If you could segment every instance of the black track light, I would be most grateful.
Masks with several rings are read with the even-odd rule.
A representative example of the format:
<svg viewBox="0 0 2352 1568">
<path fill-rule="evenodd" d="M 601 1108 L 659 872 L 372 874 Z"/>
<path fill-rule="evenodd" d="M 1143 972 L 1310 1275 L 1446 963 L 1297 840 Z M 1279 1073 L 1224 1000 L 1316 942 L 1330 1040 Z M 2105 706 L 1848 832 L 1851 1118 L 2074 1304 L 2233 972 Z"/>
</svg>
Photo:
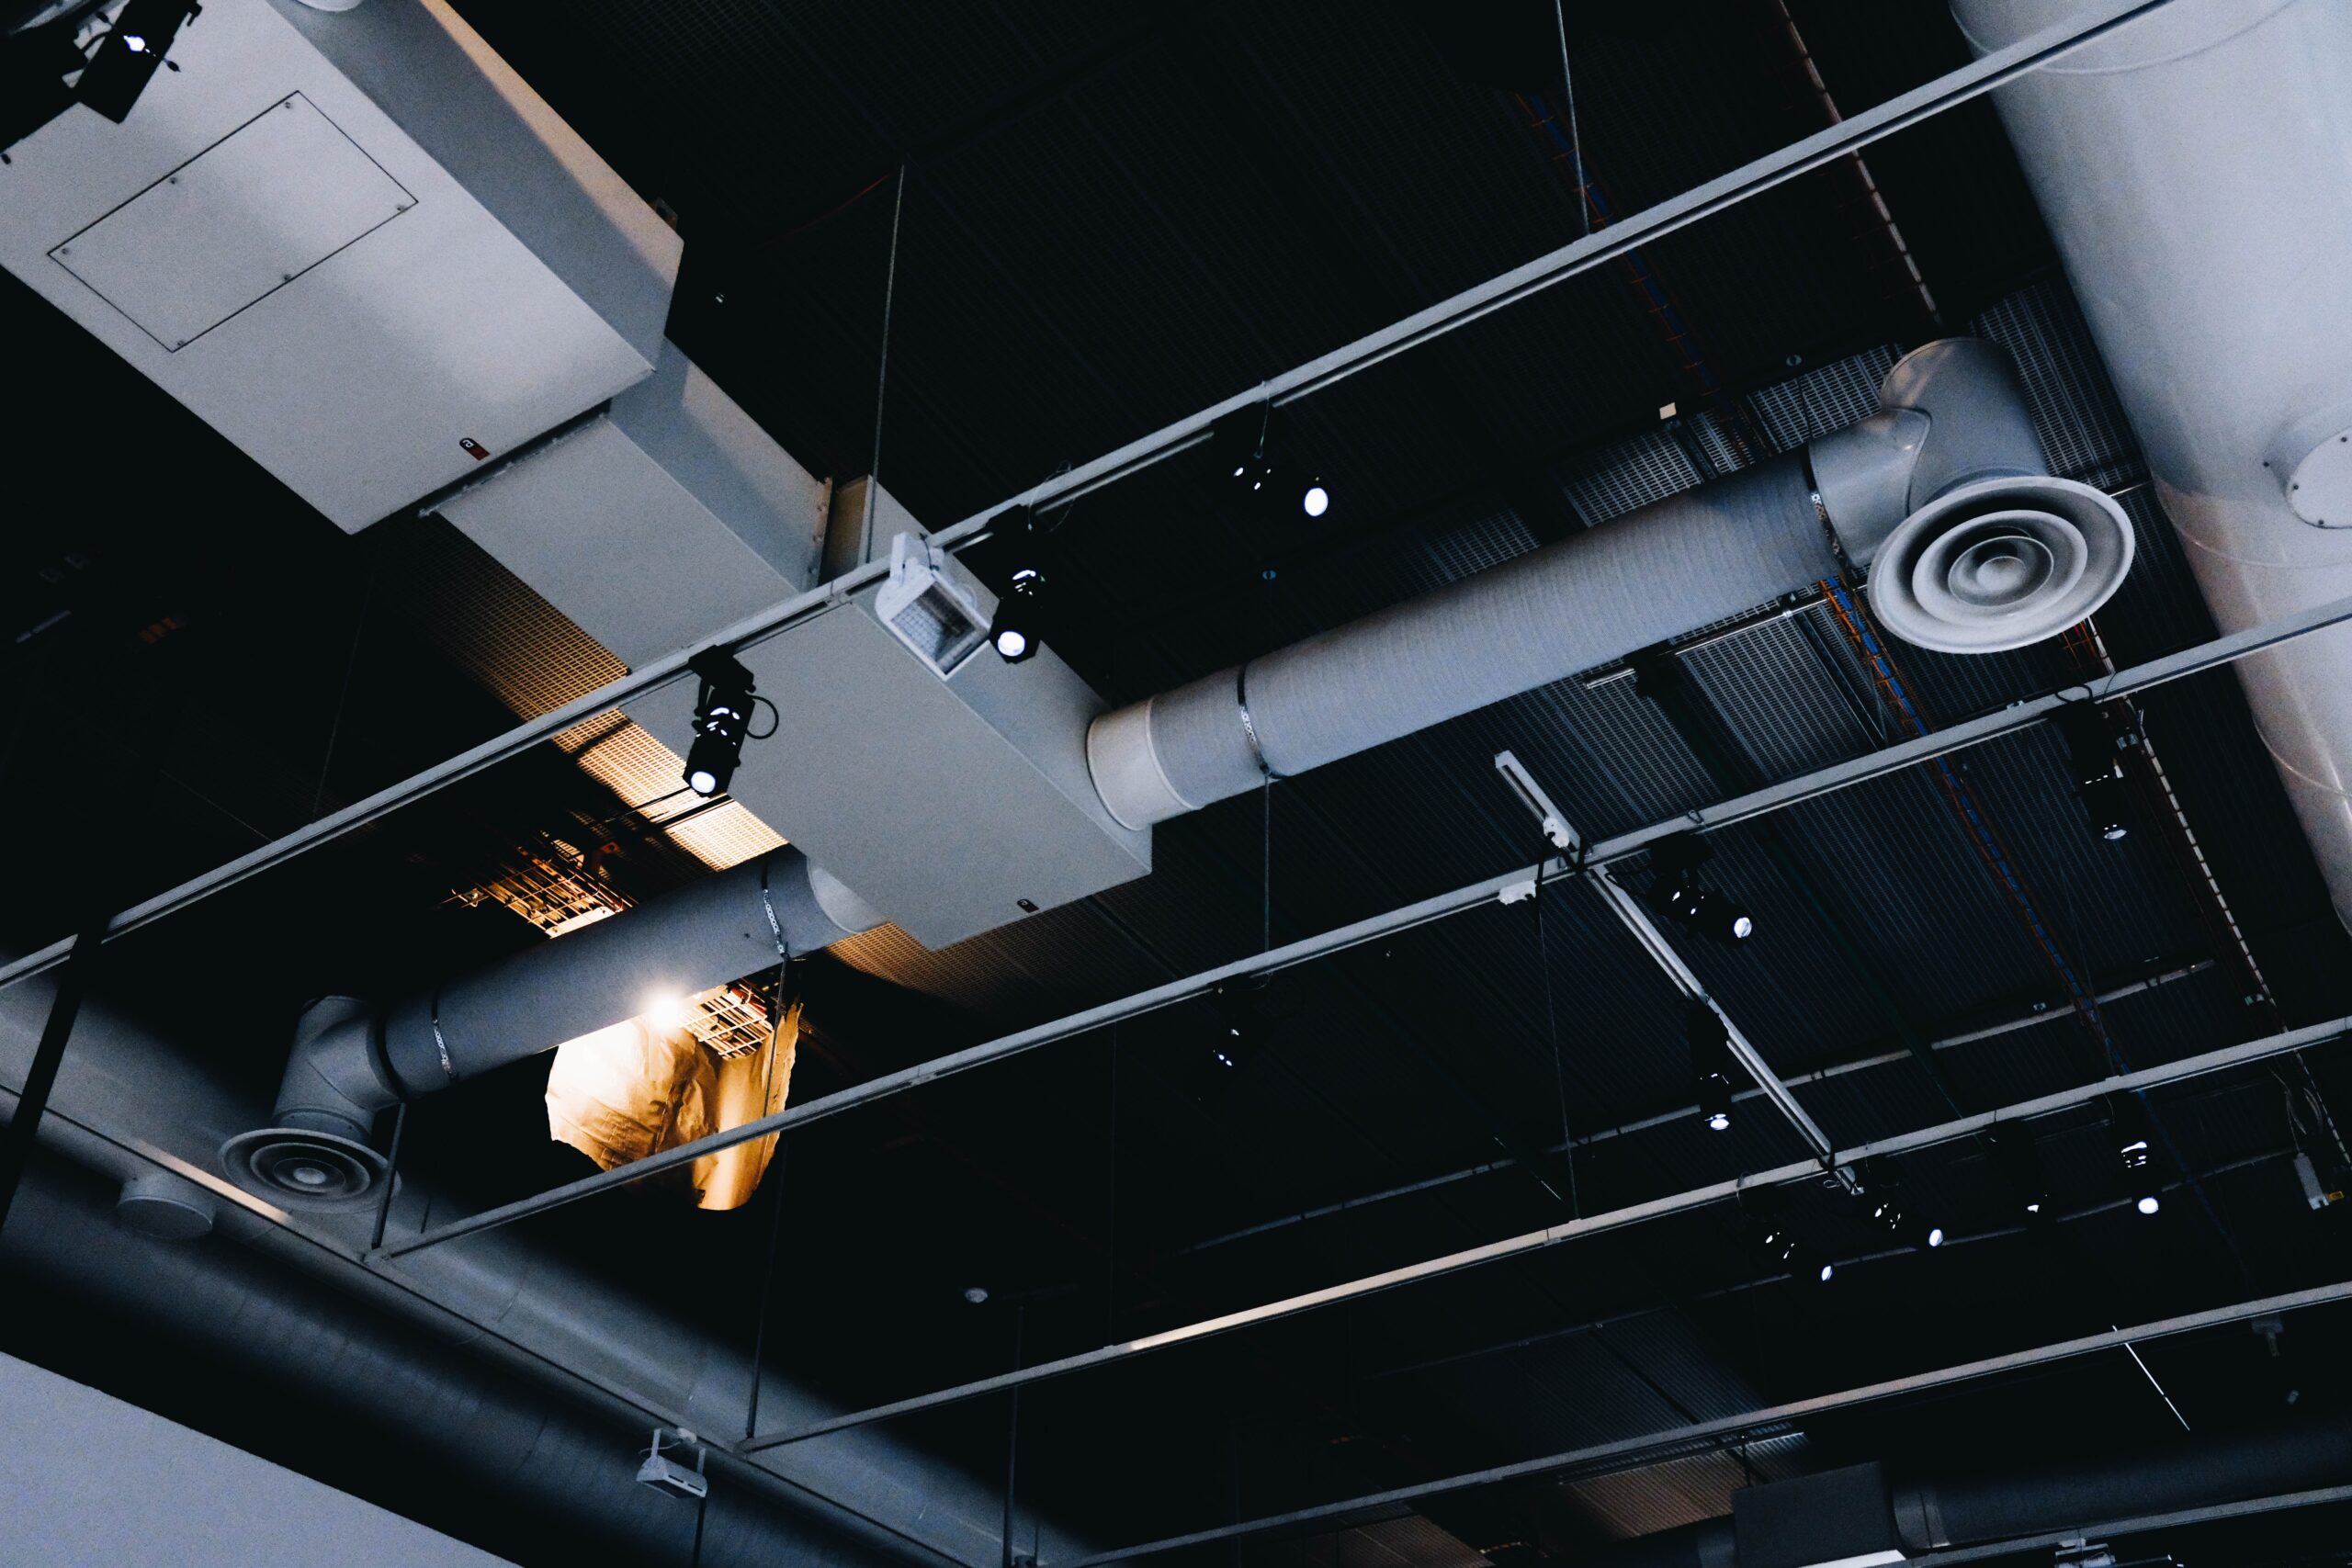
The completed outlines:
<svg viewBox="0 0 2352 1568">
<path fill-rule="evenodd" d="M 1895 1197 L 1895 1177 L 1887 1167 L 1878 1166 L 1861 1173 L 1860 1184 L 1848 1189 L 1855 1207 L 1874 1225 L 1899 1245 L 1928 1250 L 1939 1248 L 1946 1239 L 1943 1228 L 1930 1219 L 1909 1211 Z"/>
<path fill-rule="evenodd" d="M 1712 851 L 1697 834 L 1682 833 L 1659 841 L 1652 848 L 1653 897 L 1668 916 L 1688 931 L 1728 945 L 1737 945 L 1755 934 L 1756 923 L 1747 909 L 1736 901 L 1702 885 L 1697 869 L 1712 857 Z"/>
<path fill-rule="evenodd" d="M 1263 976 L 1249 976 L 1220 987 L 1213 993 L 1216 1021 L 1206 1044 L 1204 1062 L 1207 1077 L 1214 1082 L 1239 1074 L 1253 1060 L 1266 1035 L 1266 983 Z"/>
<path fill-rule="evenodd" d="M 2022 1122 L 2007 1122 L 1996 1124 L 1986 1130 L 1985 1140 L 1996 1168 L 2017 1211 L 2030 1224 L 2047 1223 L 2052 1219 L 2047 1185 L 2030 1132 Z"/>
<path fill-rule="evenodd" d="M 1789 1217 L 1786 1195 L 1779 1189 L 1767 1187 L 1750 1190 L 1738 1200 L 1741 1211 L 1755 1226 L 1757 1244 L 1772 1266 L 1801 1280 L 1826 1285 L 1834 1278 L 1835 1264 L 1818 1255 L 1801 1236 Z"/>
<path fill-rule="evenodd" d="M 1688 1003 L 1686 1021 L 1693 1084 L 1703 1125 L 1713 1132 L 1726 1132 L 1731 1125 L 1735 1096 L 1734 1058 L 1729 1043 L 1727 1028 L 1720 1015 L 1702 1001 Z"/>
<path fill-rule="evenodd" d="M 1276 522 L 1327 517 L 1334 504 L 1334 491 L 1321 476 L 1288 465 L 1280 455 L 1283 447 L 1280 427 L 1272 411 L 1261 405 L 1229 415 L 1216 425 L 1215 438 L 1221 463 L 1223 484 L 1239 503 Z"/>
<path fill-rule="evenodd" d="M 1016 569 L 1005 593 L 1001 596 L 989 630 L 990 644 L 1001 659 L 1010 663 L 1019 663 L 1033 657 L 1044 641 L 1043 616 L 1047 584 L 1041 570 L 1034 566 Z"/>
<path fill-rule="evenodd" d="M 2092 831 L 2105 841 L 2121 840 L 2129 832 L 2124 799 L 2128 794 L 2120 754 L 2139 742 L 2135 726 L 2119 723 L 2105 710 L 2090 703 L 2076 703 L 2061 708 L 2056 718 L 2068 745 L 2070 771 Z"/>
<path fill-rule="evenodd" d="M 2162 1161 L 2157 1155 L 2152 1121 L 2135 1094 L 2113 1098 L 2109 1103 L 2111 1135 L 2126 1193 L 2136 1213 L 2153 1217 L 2161 1212 Z"/>
<path fill-rule="evenodd" d="M 81 75 L 75 95 L 83 104 L 117 123 L 123 122 L 156 72 L 167 63 L 165 57 L 179 28 L 200 13 L 201 6 L 189 0 L 128 0 Z"/>
<path fill-rule="evenodd" d="M 1900 1244 L 1924 1249 L 1939 1248 L 1943 1245 L 1945 1234 L 1941 1226 L 1926 1220 L 1914 1217 L 1891 1197 L 1882 1196 L 1871 1201 L 1871 1219 Z"/>
<path fill-rule="evenodd" d="M 989 519 L 988 550 L 1006 573 L 1006 589 L 1001 595 L 989 631 L 989 644 L 1004 661 L 1016 664 L 1034 657 L 1049 637 L 1050 581 L 1053 573 L 1048 526 L 1043 525 L 1029 508 L 1016 506 Z"/>
<path fill-rule="evenodd" d="M 746 668 L 723 650 L 708 649 L 693 657 L 688 665 L 700 682 L 693 725 L 694 732 L 683 776 L 691 791 L 707 798 L 727 791 L 739 762 L 745 739 L 761 739 L 775 729 L 754 736 L 749 728 L 755 706 L 765 700 L 754 695 L 754 678 Z"/>
</svg>

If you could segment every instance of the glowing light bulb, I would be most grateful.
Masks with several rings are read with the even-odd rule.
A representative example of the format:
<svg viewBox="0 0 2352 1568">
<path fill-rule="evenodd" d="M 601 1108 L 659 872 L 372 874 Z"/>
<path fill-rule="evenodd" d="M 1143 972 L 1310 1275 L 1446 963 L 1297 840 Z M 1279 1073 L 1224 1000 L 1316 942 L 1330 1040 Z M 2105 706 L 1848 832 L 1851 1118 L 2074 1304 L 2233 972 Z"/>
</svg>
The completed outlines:
<svg viewBox="0 0 2352 1568">
<path fill-rule="evenodd" d="M 660 1029 L 673 1031 L 684 1028 L 687 1022 L 688 1011 L 686 998 L 677 994 L 656 995 L 650 998 L 642 1015 L 648 1024 Z"/>
<path fill-rule="evenodd" d="M 1302 498 L 1302 509 L 1309 518 L 1318 518 L 1327 513 L 1331 502 L 1329 490 L 1321 484 L 1313 484 L 1306 489 Z"/>
<path fill-rule="evenodd" d="M 2161 1199 L 2155 1194 L 2149 1194 L 2142 1197 L 2136 1201 L 2137 1212 L 2143 1215 L 2154 1215 L 2161 1211 Z"/>
</svg>

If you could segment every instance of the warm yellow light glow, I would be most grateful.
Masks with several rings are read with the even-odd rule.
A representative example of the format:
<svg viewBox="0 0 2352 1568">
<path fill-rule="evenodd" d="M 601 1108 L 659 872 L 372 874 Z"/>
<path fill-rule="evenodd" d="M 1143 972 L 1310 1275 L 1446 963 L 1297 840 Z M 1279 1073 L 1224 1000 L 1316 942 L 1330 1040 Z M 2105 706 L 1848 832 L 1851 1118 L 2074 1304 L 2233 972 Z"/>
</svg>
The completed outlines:
<svg viewBox="0 0 2352 1568">
<path fill-rule="evenodd" d="M 673 1031 L 685 1027 L 689 1018 L 687 998 L 674 993 L 650 995 L 640 1016 L 650 1026 L 667 1031 Z"/>
</svg>

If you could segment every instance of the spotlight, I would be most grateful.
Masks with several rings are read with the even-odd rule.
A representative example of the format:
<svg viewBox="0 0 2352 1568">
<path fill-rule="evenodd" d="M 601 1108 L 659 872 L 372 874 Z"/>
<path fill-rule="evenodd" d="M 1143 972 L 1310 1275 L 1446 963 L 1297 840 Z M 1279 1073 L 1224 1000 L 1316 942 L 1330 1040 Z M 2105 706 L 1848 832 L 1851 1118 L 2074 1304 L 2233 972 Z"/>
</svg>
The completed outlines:
<svg viewBox="0 0 2352 1568">
<path fill-rule="evenodd" d="M 1909 1213 L 1891 1195 L 1883 1179 L 1869 1178 L 1871 1186 L 1854 1192 L 1855 1201 L 1867 1213 L 1870 1221 L 1900 1245 L 1925 1250 L 1939 1248 L 1947 1238 L 1942 1226 Z"/>
<path fill-rule="evenodd" d="M 1266 1038 L 1265 982 L 1261 976 L 1230 982 L 1213 992 L 1216 1022 L 1199 1062 L 1200 1069 L 1196 1099 L 1221 1090 L 1250 1065 Z"/>
<path fill-rule="evenodd" d="M 2153 1125 L 2145 1110 L 2135 1096 L 2110 1100 L 2110 1124 L 2127 1195 L 2132 1198 L 2137 1213 L 2151 1217 L 2161 1212 L 2161 1164 L 2154 1148 Z"/>
<path fill-rule="evenodd" d="M 2043 1220 L 2048 1207 L 2047 1185 L 2041 1172 L 2038 1154 L 2029 1130 L 2020 1122 L 1998 1122 L 1986 1131 L 1985 1138 L 1996 1170 L 2009 1191 L 2011 1201 L 2030 1223 Z"/>
<path fill-rule="evenodd" d="M 1832 1262 L 1817 1258 L 1787 1219 L 1785 1196 L 1779 1189 L 1760 1187 L 1741 1197 L 1741 1208 L 1758 1223 L 1757 1240 L 1759 1248 L 1773 1265 L 1795 1279 L 1827 1284 L 1836 1269 Z"/>
<path fill-rule="evenodd" d="M 2091 830 L 2104 841 L 2119 841 L 2129 834 L 2124 803 L 2127 790 L 2120 752 L 2139 743 L 2135 729 L 2118 726 L 2105 710 L 2086 702 L 2061 707 L 2056 717 L 2069 747 L 2070 770 Z"/>
<path fill-rule="evenodd" d="M 1693 1001 L 1687 1006 L 1686 1026 L 1693 1082 L 1703 1124 L 1711 1131 L 1721 1133 L 1730 1128 L 1734 1103 L 1733 1058 L 1725 1023 L 1713 1009 L 1702 1002 Z"/>
<path fill-rule="evenodd" d="M 200 13 L 201 7 L 191 0 L 128 0 L 107 34 L 102 38 L 76 87 L 75 96 L 95 111 L 118 123 L 123 122 L 156 72 L 166 64 L 165 57 L 179 28 Z"/>
<path fill-rule="evenodd" d="M 1030 660 L 1048 638 L 1049 570 L 1048 529 L 1040 525 L 1031 508 L 1014 507 L 989 519 L 988 548 L 1008 568 L 1006 591 L 1001 595 L 988 633 L 990 645 L 1008 664 Z"/>
<path fill-rule="evenodd" d="M 989 631 L 990 642 L 1001 658 L 1009 663 L 1020 663 L 1034 656 L 1043 639 L 1040 626 L 1046 582 L 1040 570 L 1026 567 L 1017 570 L 998 605 Z"/>
<path fill-rule="evenodd" d="M 1279 522 L 1300 516 L 1317 520 L 1327 515 L 1334 505 L 1334 491 L 1321 476 L 1287 468 L 1279 456 L 1283 445 L 1277 421 L 1270 410 L 1261 405 L 1235 412 L 1219 423 L 1215 434 L 1227 488 L 1239 502 Z"/>
<path fill-rule="evenodd" d="M 763 739 L 775 729 L 755 735 L 748 729 L 755 705 L 764 701 L 754 694 L 754 679 L 747 669 L 722 649 L 707 649 L 688 662 L 700 682 L 693 725 L 695 737 L 690 746 L 683 776 L 689 788 L 701 796 L 715 796 L 728 788 L 739 761 L 745 739 Z"/>
<path fill-rule="evenodd" d="M 1704 886 L 1698 878 L 1697 868 L 1712 857 L 1712 850 L 1695 834 L 1682 833 L 1659 841 L 1652 850 L 1653 896 L 1665 912 L 1687 930 L 1727 945 L 1736 945 L 1753 936 L 1757 924 L 1749 912 L 1736 900 Z"/>
</svg>

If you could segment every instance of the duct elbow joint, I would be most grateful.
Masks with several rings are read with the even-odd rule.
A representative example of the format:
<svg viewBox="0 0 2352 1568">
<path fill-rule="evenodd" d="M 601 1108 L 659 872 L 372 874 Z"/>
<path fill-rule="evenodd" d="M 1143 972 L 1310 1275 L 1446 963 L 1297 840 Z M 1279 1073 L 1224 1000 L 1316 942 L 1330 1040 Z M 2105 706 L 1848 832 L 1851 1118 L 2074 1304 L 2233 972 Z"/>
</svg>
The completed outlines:
<svg viewBox="0 0 2352 1568">
<path fill-rule="evenodd" d="M 377 1010 L 356 998 L 335 997 L 314 1002 L 302 1013 L 275 1105 L 271 1125 L 230 1138 L 220 1155 L 230 1176 L 248 1190 L 279 1203 L 307 1208 L 344 1208 L 364 1201 L 389 1173 L 389 1164 L 368 1142 L 376 1113 L 401 1100 L 379 1051 Z"/>
<path fill-rule="evenodd" d="M 1989 652 L 2017 648 L 2059 633 L 2098 608 L 2119 588 L 2134 555 L 2132 525 L 2114 499 L 2086 485 L 2052 476 L 2013 361 L 2006 349 L 1983 339 L 1954 338 L 1928 344 L 1899 360 L 1882 385 L 1880 411 L 1846 429 L 1817 438 L 1809 446 L 1817 505 L 1849 560 L 1871 569 L 1871 604 L 1888 631 L 1914 645 L 1947 652 Z"/>
<path fill-rule="evenodd" d="M 302 1014 L 277 1100 L 275 1116 L 281 1124 L 365 1141 L 377 1112 L 400 1102 L 400 1097 L 384 1067 L 379 1044 L 376 1010 L 356 998 L 335 997 L 314 1002 Z"/>
</svg>

